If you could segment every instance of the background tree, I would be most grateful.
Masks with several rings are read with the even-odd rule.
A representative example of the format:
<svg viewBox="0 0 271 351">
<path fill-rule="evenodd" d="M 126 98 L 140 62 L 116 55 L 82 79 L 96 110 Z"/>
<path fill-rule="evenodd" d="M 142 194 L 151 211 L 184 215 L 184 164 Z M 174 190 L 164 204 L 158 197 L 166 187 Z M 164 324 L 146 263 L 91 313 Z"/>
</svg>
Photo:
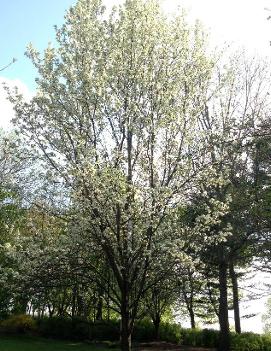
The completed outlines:
<svg viewBox="0 0 271 351">
<path fill-rule="evenodd" d="M 270 297 L 266 303 L 266 312 L 262 317 L 262 321 L 264 325 L 264 332 L 268 334 L 271 332 L 271 300 Z"/>
<path fill-rule="evenodd" d="M 234 266 L 247 263 L 253 256 L 250 247 L 256 243 L 252 235 L 258 231 L 253 213 L 254 199 L 252 195 L 253 182 L 250 176 L 250 164 L 249 153 L 250 141 L 253 136 L 253 126 L 259 124 L 262 118 L 268 114 L 269 101 L 268 96 L 269 79 L 267 66 L 254 60 L 245 61 L 238 56 L 233 56 L 228 67 L 224 66 L 222 70 L 218 68 L 219 73 L 217 77 L 219 92 L 206 102 L 206 106 L 199 118 L 199 126 L 206 138 L 206 156 L 210 161 L 217 177 L 212 184 L 201 181 L 202 192 L 196 195 L 197 202 L 201 203 L 203 207 L 198 206 L 203 216 L 207 215 L 205 203 L 209 209 L 218 201 L 228 208 L 217 222 L 209 228 L 209 238 L 217 232 L 224 232 L 224 239 L 216 243 L 208 244 L 202 251 L 201 258 L 205 264 L 218 268 L 220 296 L 219 309 L 219 320 L 221 331 L 221 337 L 220 350 L 227 350 L 229 346 L 228 297 L 227 289 L 228 281 L 228 269 L 230 268 L 233 290 L 233 302 L 235 317 L 236 331 L 240 332 L 240 321 L 237 277 L 234 271 Z"/>
</svg>

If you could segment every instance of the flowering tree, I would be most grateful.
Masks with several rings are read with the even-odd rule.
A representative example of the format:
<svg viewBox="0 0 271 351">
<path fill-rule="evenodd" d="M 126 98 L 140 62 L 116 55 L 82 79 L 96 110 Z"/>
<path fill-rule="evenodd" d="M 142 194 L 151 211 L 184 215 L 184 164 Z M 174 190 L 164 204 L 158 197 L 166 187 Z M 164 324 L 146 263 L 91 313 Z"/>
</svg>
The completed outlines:
<svg viewBox="0 0 271 351">
<path fill-rule="evenodd" d="M 13 251 L 20 231 L 24 225 L 25 221 L 25 212 L 22 203 L 22 188 L 18 183 L 19 179 L 23 179 L 23 174 L 29 165 L 29 157 L 24 154 L 22 148 L 18 146 L 15 136 L 4 132 L 0 130 L 0 309 L 3 316 L 15 307 L 11 302 L 14 297 L 14 293 L 12 290 L 12 282 L 17 270 L 17 264 L 10 253 Z"/>
<path fill-rule="evenodd" d="M 28 103 L 15 93 L 10 95 L 17 114 L 14 122 L 33 147 L 38 149 L 47 171 L 47 176 L 64 185 L 68 192 L 71 202 L 76 205 L 82 231 L 102 250 L 119 288 L 114 294 L 114 301 L 121 314 L 121 337 L 123 350 L 130 350 L 130 338 L 140 299 L 146 287 L 147 278 L 158 255 L 178 247 L 176 232 L 167 226 L 172 210 L 179 203 L 185 201 L 185 195 L 204 166 L 200 142 L 196 136 L 198 115 L 204 105 L 208 79 L 212 73 L 213 63 L 206 55 L 204 35 L 198 25 L 192 28 L 187 25 L 181 15 L 169 20 L 164 16 L 157 1 L 128 0 L 118 11 L 114 10 L 108 15 L 99 0 L 80 0 L 67 12 L 65 25 L 57 31 L 58 48 L 47 47 L 42 58 L 31 45 L 27 53 L 39 71 L 37 95 Z"/>
</svg>

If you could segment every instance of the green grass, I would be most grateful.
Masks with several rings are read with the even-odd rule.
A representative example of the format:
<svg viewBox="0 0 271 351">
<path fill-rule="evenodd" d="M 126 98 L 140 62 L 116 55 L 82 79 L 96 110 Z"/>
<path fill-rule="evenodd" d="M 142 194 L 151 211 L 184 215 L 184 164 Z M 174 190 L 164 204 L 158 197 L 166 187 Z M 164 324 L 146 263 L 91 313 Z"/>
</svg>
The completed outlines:
<svg viewBox="0 0 271 351">
<path fill-rule="evenodd" d="M 0 350 L 3 351 L 108 351 L 108 348 L 104 347 L 97 346 L 92 344 L 85 344 L 81 342 L 61 341 L 48 339 L 24 337 L 0 337 Z"/>
</svg>

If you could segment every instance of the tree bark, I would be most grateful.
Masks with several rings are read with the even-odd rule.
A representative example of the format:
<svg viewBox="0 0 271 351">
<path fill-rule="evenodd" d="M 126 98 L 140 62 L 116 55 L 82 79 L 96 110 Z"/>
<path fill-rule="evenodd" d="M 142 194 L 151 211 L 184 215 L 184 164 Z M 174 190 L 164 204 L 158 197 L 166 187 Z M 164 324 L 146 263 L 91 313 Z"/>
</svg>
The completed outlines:
<svg viewBox="0 0 271 351">
<path fill-rule="evenodd" d="M 219 291 L 220 295 L 219 300 L 219 313 L 220 335 L 219 346 L 218 350 L 221 351 L 229 351 L 230 347 L 230 336 L 228 316 L 228 307 L 227 284 L 227 263 L 223 260 L 219 265 Z"/>
<path fill-rule="evenodd" d="M 121 294 L 121 334 L 120 332 L 121 341 L 120 339 L 121 345 L 121 351 L 131 351 L 131 330 L 132 332 L 129 304 L 129 299 L 128 282 L 124 279 Z"/>
<path fill-rule="evenodd" d="M 195 329 L 196 328 L 195 319 L 195 315 L 193 309 L 194 308 L 189 308 L 190 321 L 191 325 L 191 329 Z"/>
<path fill-rule="evenodd" d="M 131 351 L 131 339 L 130 322 L 130 318 L 129 313 L 125 312 L 122 312 L 121 319 L 121 342 L 121 350 L 124 351 Z"/>
<path fill-rule="evenodd" d="M 48 306 L 47 304 L 49 314 L 49 318 L 52 318 L 54 313 L 54 308 L 49 302 Z M 50 307 L 52 306 L 52 308 Z"/>
<path fill-rule="evenodd" d="M 154 327 L 154 334 L 155 340 L 157 340 L 158 342 L 160 335 L 159 337 L 159 332 L 160 324 L 161 320 L 160 315 L 157 314 L 154 319 L 153 321 Z"/>
<path fill-rule="evenodd" d="M 99 321 L 103 320 L 103 300 L 102 296 L 99 296 L 97 305 L 96 320 L 101 320 Z"/>
<path fill-rule="evenodd" d="M 189 297 L 188 294 L 186 292 L 185 285 L 183 288 L 183 295 L 185 302 L 187 310 L 189 314 L 190 319 L 191 329 L 195 329 L 195 316 L 193 306 L 193 288 L 191 291 Z M 190 281 L 191 283 L 191 280 Z"/>
<path fill-rule="evenodd" d="M 231 261 L 229 268 L 229 271 L 232 284 L 233 300 L 234 317 L 235 325 L 235 329 L 236 333 L 240 334 L 241 332 L 240 312 L 239 307 L 239 299 L 238 282 L 236 273 L 234 269 L 234 265 Z"/>
<path fill-rule="evenodd" d="M 77 292 L 77 288 L 75 285 L 72 290 L 72 305 L 71 314 L 72 318 L 74 318 L 76 313 L 76 306 Z"/>
</svg>

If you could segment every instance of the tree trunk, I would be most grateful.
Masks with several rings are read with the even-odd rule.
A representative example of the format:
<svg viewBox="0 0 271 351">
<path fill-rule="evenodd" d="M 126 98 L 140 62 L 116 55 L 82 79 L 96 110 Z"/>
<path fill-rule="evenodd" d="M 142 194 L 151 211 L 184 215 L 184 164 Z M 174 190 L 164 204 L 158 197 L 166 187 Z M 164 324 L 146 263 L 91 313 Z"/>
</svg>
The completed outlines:
<svg viewBox="0 0 271 351">
<path fill-rule="evenodd" d="M 219 264 L 219 290 L 220 294 L 219 301 L 219 316 L 220 332 L 219 351 L 229 351 L 230 347 L 230 334 L 229 329 L 228 312 L 228 308 L 227 285 L 227 263 L 224 261 Z"/>
<path fill-rule="evenodd" d="M 83 293 L 78 293 L 77 296 L 77 316 L 84 317 L 85 304 L 84 301 L 82 294 Z"/>
<path fill-rule="evenodd" d="M 129 301 L 128 282 L 124 280 L 122 289 L 121 294 L 121 331 L 120 335 L 121 347 L 121 351 L 131 351 L 131 332 L 132 330 L 131 325 L 129 303 Z"/>
<path fill-rule="evenodd" d="M 194 308 L 189 308 L 189 312 L 190 318 L 191 328 L 194 329 L 196 328 L 195 319 L 195 315 L 193 309 Z"/>
<path fill-rule="evenodd" d="M 120 335 L 121 339 L 121 350 L 124 351 L 131 351 L 131 341 L 130 322 L 130 318 L 129 313 L 125 312 L 127 313 L 122 313 L 121 318 L 121 331 Z"/>
<path fill-rule="evenodd" d="M 236 333 L 240 334 L 241 332 L 240 312 L 239 307 L 239 303 L 238 284 L 237 277 L 236 272 L 235 272 L 233 263 L 231 261 L 229 268 L 230 275 L 232 284 L 233 300 L 234 316 L 235 325 L 235 329 Z"/>
<path fill-rule="evenodd" d="M 71 308 L 72 306 L 71 314 L 72 318 L 74 318 L 76 314 L 76 308 L 77 292 L 77 288 L 75 285 L 72 290 L 72 304 Z"/>
<path fill-rule="evenodd" d="M 183 295 L 185 302 L 187 310 L 189 314 L 190 319 L 191 329 L 195 329 L 195 316 L 193 306 L 193 291 L 191 291 L 190 296 L 186 293 L 186 290 L 184 285 L 183 290 Z"/>
<path fill-rule="evenodd" d="M 153 321 L 154 327 L 154 331 L 155 335 L 154 333 L 155 340 L 157 340 L 158 342 L 159 338 L 159 331 L 161 319 L 159 315 L 156 315 Z"/>
<path fill-rule="evenodd" d="M 49 314 L 49 318 L 52 318 L 54 313 L 54 308 L 51 308 L 51 304 L 49 304 L 47 305 Z"/>
<path fill-rule="evenodd" d="M 97 305 L 96 320 L 102 320 L 103 318 L 103 300 L 102 296 L 99 296 Z"/>
</svg>

